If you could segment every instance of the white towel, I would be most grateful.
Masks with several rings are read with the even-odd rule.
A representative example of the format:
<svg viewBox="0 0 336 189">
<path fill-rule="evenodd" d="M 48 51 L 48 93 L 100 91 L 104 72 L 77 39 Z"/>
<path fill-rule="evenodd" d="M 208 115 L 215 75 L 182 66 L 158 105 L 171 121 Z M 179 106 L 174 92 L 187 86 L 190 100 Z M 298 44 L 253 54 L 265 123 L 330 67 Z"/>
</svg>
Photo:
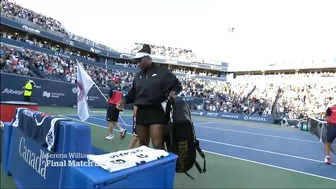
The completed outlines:
<svg viewBox="0 0 336 189">
<path fill-rule="evenodd" d="M 165 157 L 169 155 L 166 151 L 153 149 L 145 146 L 140 146 L 142 147 L 132 149 L 119 151 L 106 154 L 98 155 L 88 155 L 87 157 L 89 161 L 91 161 L 97 165 L 110 172 L 114 172 L 129 168 L 136 166 L 153 161 L 157 160 L 157 159 Z"/>
</svg>

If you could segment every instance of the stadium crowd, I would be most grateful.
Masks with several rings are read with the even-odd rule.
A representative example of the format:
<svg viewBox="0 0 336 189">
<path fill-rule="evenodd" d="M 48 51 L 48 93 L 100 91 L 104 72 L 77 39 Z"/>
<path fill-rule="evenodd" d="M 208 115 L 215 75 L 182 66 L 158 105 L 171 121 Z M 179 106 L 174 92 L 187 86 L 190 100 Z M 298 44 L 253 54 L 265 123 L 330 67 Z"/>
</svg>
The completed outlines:
<svg viewBox="0 0 336 189">
<path fill-rule="evenodd" d="M 2 0 L 0 5 L 1 11 L 1 15 L 11 19 L 14 19 L 20 22 L 24 22 L 29 25 L 33 24 L 35 26 L 43 30 L 65 37 L 71 38 L 72 40 L 82 42 L 94 47 L 111 52 L 117 51 L 114 49 L 90 40 L 84 37 L 73 34 L 66 29 L 59 21 L 50 17 L 46 16 L 25 8 L 15 3 L 11 2 L 7 0 Z M 167 47 L 168 46 L 151 45 L 153 57 L 162 58 L 170 60 L 177 60 L 181 61 L 203 63 L 220 64 L 220 61 L 213 61 L 201 59 L 197 58 L 197 57 L 193 51 L 181 48 Z M 136 48 L 132 49 L 130 53 L 135 52 L 142 45 L 136 42 Z M 125 52 L 129 52 L 124 50 Z"/>
<path fill-rule="evenodd" d="M 4 37 L 5 38 L 16 40 L 22 42 L 32 45 L 37 46 L 41 48 L 45 48 L 51 50 L 51 51 L 60 53 L 60 56 L 65 56 L 70 55 L 80 57 L 84 59 L 86 59 L 90 61 L 96 62 L 96 61 L 95 57 L 90 57 L 90 54 L 83 53 L 81 52 L 77 52 L 67 48 L 63 48 L 58 45 L 55 45 L 42 40 L 35 37 L 29 36 L 27 35 L 25 36 L 18 33 L 6 31 L 0 31 L 0 36 Z M 172 72 L 177 73 L 183 73 L 191 75 L 197 75 L 214 77 L 218 77 L 215 72 L 207 71 L 194 71 L 194 69 L 182 68 L 175 66 L 171 66 L 171 68 Z M 116 63 L 125 67 L 131 67 L 135 68 L 137 66 L 134 64 L 127 63 L 121 64 L 123 63 Z"/>
<path fill-rule="evenodd" d="M 1 4 L 1 12 L 3 16 L 14 18 L 19 18 L 33 23 L 42 27 L 48 31 L 53 31 L 58 32 L 65 35 L 68 35 L 64 28 L 60 22 L 50 17 L 48 17 L 30 10 L 23 7 L 7 0 L 2 0 L 0 6 Z"/>
<path fill-rule="evenodd" d="M 60 22 L 52 18 L 35 12 L 31 10 L 25 8 L 15 3 L 11 2 L 7 0 L 2 0 L 0 5 L 1 11 L 1 16 L 8 17 L 6 18 L 14 19 L 20 22 L 25 22 L 25 24 L 37 26 L 38 28 L 52 33 L 58 35 L 71 38 L 72 40 L 85 43 L 94 47 L 100 48 L 100 49 L 112 52 L 115 52 L 115 50 L 111 48 L 101 44 L 92 41 L 84 37 L 73 34 L 66 29 Z"/>
<path fill-rule="evenodd" d="M 291 118 L 298 118 L 300 114 L 314 114 L 320 117 L 336 94 L 336 82 L 335 84 L 336 73 L 311 73 L 309 74 L 281 75 L 255 76 L 251 75 L 239 76 L 234 80 L 230 82 L 207 80 L 203 80 L 186 77 L 179 77 L 183 87 L 183 89 L 179 96 L 187 98 L 203 98 L 204 100 L 199 104 L 192 107 L 194 109 L 218 112 L 223 112 L 252 114 L 267 115 L 271 114 L 272 109 L 278 90 L 282 91 L 276 107 L 278 112 L 286 114 Z M 38 76 L 37 72 L 56 77 L 66 82 L 76 83 L 76 63 L 72 60 L 66 58 L 25 49 L 12 47 L 2 44 L 0 49 L 1 59 L 1 71 L 33 76 Z M 135 73 L 126 71 L 105 69 L 104 67 L 100 67 L 84 64 L 84 68 L 93 79 L 97 85 L 107 87 L 112 77 L 117 77 L 121 82 L 121 86 L 126 89 L 130 87 Z"/>
<path fill-rule="evenodd" d="M 161 59 L 176 61 L 192 62 L 200 64 L 208 64 L 221 65 L 221 61 L 210 60 L 206 60 L 201 58 L 198 58 L 195 53 L 191 50 L 186 49 L 182 48 L 171 47 L 159 45 L 156 45 L 150 44 L 152 53 L 151 51 L 152 56 L 156 58 Z M 134 43 L 135 47 L 134 47 L 128 51 L 124 51 L 133 54 L 140 50 L 143 44 L 141 43 Z"/>
<path fill-rule="evenodd" d="M 237 113 L 266 115 L 271 114 L 274 102 L 277 99 L 276 110 L 278 112 L 286 115 L 291 118 L 296 118 L 303 114 L 314 114 L 320 117 L 336 94 L 336 83 L 335 81 L 336 73 L 317 73 L 286 75 L 260 76 L 247 75 L 239 77 L 235 80 L 230 82 L 203 80 L 188 77 L 195 74 L 200 75 L 214 76 L 215 74 L 210 72 L 206 73 L 196 73 L 192 70 L 179 68 L 172 66 L 169 68 L 176 73 L 187 73 L 187 78 L 179 78 L 184 86 L 180 96 L 194 98 L 204 98 L 203 102 L 193 107 L 195 109 L 203 109 L 207 111 L 217 111 Z M 2 72 L 7 72 L 38 77 L 47 77 L 51 79 L 57 79 L 72 83 L 76 83 L 76 63 L 72 60 L 65 56 L 48 55 L 43 53 L 26 49 L 10 47 L 2 44 L 0 49 L 1 59 L 0 66 Z M 87 39 L 70 33 L 66 29 L 60 22 L 54 19 L 30 10 L 7 0 L 3 0 L 0 5 L 1 7 L 1 15 L 16 20 L 33 24 L 47 31 L 71 38 L 76 41 L 80 41 L 92 46 L 109 51 L 115 51 L 110 48 Z M 107 87 L 112 77 L 118 77 L 121 82 L 122 87 L 126 89 L 130 87 L 134 76 L 134 72 L 129 72 L 118 70 L 111 70 L 86 64 L 83 65 L 97 85 Z M 205 61 L 198 58 L 192 50 L 155 45 L 151 45 L 152 53 L 154 57 L 174 60 L 204 63 Z M 20 34 L 1 31 L 1 36 L 24 42 L 54 51 L 66 55 L 73 55 L 90 60 L 95 61 L 96 58 L 66 49 L 50 44 L 38 39 L 20 35 Z M 138 51 L 142 44 L 136 43 L 130 54 Z M 135 67 L 135 64 L 126 64 L 130 67 Z M 276 99 L 279 89 L 281 92 Z"/>
<path fill-rule="evenodd" d="M 94 62 L 96 61 L 95 57 L 90 57 L 90 55 L 88 54 L 83 53 L 79 52 L 76 52 L 68 48 L 63 48 L 58 45 L 55 45 L 42 40 L 35 37 L 30 36 L 26 35 L 26 36 L 14 32 L 0 31 L 0 35 L 5 38 L 11 39 L 26 43 L 32 45 L 37 46 L 41 48 L 45 48 L 51 50 L 51 51 L 60 53 L 63 55 L 71 55 L 83 58 Z"/>
</svg>

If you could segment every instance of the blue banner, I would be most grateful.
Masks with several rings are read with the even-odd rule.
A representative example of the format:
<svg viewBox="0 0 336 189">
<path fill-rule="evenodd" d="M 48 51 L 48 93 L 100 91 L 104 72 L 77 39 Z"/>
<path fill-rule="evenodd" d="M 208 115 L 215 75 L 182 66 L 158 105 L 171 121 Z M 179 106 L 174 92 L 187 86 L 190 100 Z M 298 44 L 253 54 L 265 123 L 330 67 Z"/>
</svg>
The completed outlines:
<svg viewBox="0 0 336 189">
<path fill-rule="evenodd" d="M 251 115 L 243 114 L 228 113 L 220 112 L 216 112 L 198 111 L 192 111 L 192 115 L 196 115 L 201 116 L 218 118 L 234 120 L 245 121 L 253 122 L 264 123 L 272 124 L 273 122 L 273 116 L 270 115 L 266 116 Z"/>
<path fill-rule="evenodd" d="M 41 106 L 58 106 L 69 107 L 77 105 L 77 86 L 74 84 L 56 81 L 37 78 L 31 78 L 29 77 L 11 74 L 2 73 L 0 74 L 1 80 L 1 101 L 23 101 L 23 88 L 27 79 L 32 79 L 36 84 L 33 89 L 32 98 L 32 102 L 37 103 Z M 90 107 L 95 108 L 105 108 L 107 104 L 105 99 L 95 87 L 92 87 L 88 95 L 88 103 Z M 109 93 L 109 89 L 105 88 L 100 88 L 107 97 Z"/>
</svg>

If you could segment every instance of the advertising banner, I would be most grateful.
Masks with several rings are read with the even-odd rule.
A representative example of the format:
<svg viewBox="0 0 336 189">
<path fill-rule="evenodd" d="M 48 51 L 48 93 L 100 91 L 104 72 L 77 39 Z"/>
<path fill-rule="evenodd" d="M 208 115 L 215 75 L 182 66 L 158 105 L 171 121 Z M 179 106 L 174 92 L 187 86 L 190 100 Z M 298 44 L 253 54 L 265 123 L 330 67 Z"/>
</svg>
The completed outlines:
<svg viewBox="0 0 336 189">
<path fill-rule="evenodd" d="M 228 113 L 222 112 L 216 112 L 198 111 L 192 111 L 192 115 L 203 116 L 208 117 L 212 117 L 226 119 L 243 121 L 256 122 L 261 123 L 265 123 L 272 124 L 273 122 L 273 116 L 270 115 L 266 116 L 253 115 L 243 114 Z"/>
<path fill-rule="evenodd" d="M 77 105 L 77 96 L 76 98 L 77 90 L 77 86 L 74 84 L 63 82 L 38 78 L 31 78 L 29 77 L 11 74 L 1 73 L 1 101 L 23 101 L 24 86 L 27 79 L 32 79 L 35 83 L 32 94 L 32 102 L 36 103 L 40 106 L 58 106 L 69 107 Z M 106 101 L 97 89 L 98 88 L 93 87 L 89 92 L 88 99 L 88 103 L 91 108 L 106 108 Z M 107 97 L 109 93 L 109 89 L 105 88 L 100 88 Z"/>
</svg>

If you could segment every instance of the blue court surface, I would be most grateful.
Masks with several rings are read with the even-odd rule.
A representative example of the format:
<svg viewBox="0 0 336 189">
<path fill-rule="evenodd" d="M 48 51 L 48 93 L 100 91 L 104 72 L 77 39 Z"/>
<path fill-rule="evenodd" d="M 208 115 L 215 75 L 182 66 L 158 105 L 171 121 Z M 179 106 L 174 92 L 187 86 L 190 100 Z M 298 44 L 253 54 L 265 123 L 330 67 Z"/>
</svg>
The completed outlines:
<svg viewBox="0 0 336 189">
<path fill-rule="evenodd" d="M 331 180 L 336 182 L 336 167 L 335 163 L 331 165 L 327 165 L 323 163 L 324 158 L 323 145 L 316 137 L 307 132 L 300 131 L 295 129 L 285 129 L 277 127 L 271 127 L 259 126 L 255 123 L 247 123 L 251 125 L 232 122 L 220 119 L 216 119 L 206 120 L 201 117 L 193 117 L 197 137 L 200 141 L 202 149 L 207 152 L 221 156 L 231 157 L 245 161 L 252 162 L 285 170 Z M 107 127 L 105 116 L 92 116 L 85 122 L 98 127 Z M 132 116 L 122 116 L 123 121 L 119 121 L 122 127 L 126 128 L 128 133 L 132 133 Z M 78 117 L 72 115 L 67 117 L 79 120 Z M 331 158 L 336 160 L 336 156 L 332 153 Z"/>
</svg>

